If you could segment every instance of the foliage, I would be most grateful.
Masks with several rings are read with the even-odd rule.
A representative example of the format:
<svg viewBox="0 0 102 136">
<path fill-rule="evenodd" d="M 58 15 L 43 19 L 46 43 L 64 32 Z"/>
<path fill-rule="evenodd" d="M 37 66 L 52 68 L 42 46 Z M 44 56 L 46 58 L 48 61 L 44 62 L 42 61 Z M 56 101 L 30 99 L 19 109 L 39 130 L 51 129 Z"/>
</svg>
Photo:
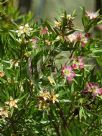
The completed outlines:
<svg viewBox="0 0 102 136">
<path fill-rule="evenodd" d="M 55 20 L 52 24 L 47 21 L 39 23 L 33 20 L 31 14 L 20 16 L 19 13 L 10 7 L 6 8 L 1 6 L 0 9 L 0 136 L 57 136 L 83 136 L 81 135 L 90 136 L 101 136 L 102 126 L 102 67 L 101 69 L 102 63 L 102 54 L 101 44 L 102 45 L 101 35 L 96 35 L 94 28 L 102 23 L 101 18 L 97 13 L 90 13 L 82 9 L 82 18 L 83 30 L 79 30 L 74 24 L 74 20 L 77 14 L 74 12 L 69 16 L 65 11 L 60 18 Z"/>
</svg>

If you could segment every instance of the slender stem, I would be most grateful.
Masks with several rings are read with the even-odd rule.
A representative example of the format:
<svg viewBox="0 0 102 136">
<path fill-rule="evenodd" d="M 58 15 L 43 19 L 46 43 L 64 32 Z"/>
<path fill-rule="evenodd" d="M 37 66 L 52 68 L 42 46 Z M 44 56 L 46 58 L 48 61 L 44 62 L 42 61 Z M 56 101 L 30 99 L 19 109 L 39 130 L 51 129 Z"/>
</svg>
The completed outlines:
<svg viewBox="0 0 102 136">
<path fill-rule="evenodd" d="M 50 121 L 53 125 L 56 132 L 57 136 L 61 136 L 60 131 L 59 133 L 59 128 L 58 124 L 57 124 L 53 121 L 52 120 L 53 114 L 51 110 L 50 109 L 50 114 L 48 116 Z M 50 115 L 51 113 L 51 117 Z"/>
<path fill-rule="evenodd" d="M 10 120 L 10 121 L 12 129 L 14 134 L 17 134 L 17 129 L 16 131 L 15 125 L 16 125 L 12 117 Z"/>
<path fill-rule="evenodd" d="M 59 109 L 59 113 L 61 118 L 62 119 L 64 128 L 67 129 L 68 127 L 68 126 L 65 116 L 64 118 L 64 113 L 59 104 L 57 102 L 56 104 Z"/>
</svg>

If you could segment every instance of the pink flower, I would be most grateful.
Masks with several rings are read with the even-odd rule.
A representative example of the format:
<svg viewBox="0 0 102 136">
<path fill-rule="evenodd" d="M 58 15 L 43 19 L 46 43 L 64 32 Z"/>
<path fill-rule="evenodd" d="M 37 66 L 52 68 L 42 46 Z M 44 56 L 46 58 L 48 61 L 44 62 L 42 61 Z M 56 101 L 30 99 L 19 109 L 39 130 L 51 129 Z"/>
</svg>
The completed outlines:
<svg viewBox="0 0 102 136">
<path fill-rule="evenodd" d="M 87 82 L 85 89 L 82 91 L 85 93 L 92 93 L 92 97 L 93 96 L 96 97 L 94 96 L 102 95 L 102 87 L 101 89 L 97 83 L 89 82 L 88 84 Z"/>
<path fill-rule="evenodd" d="M 37 38 L 32 38 L 31 41 L 33 43 L 37 43 Z"/>
<path fill-rule="evenodd" d="M 72 81 L 75 76 L 75 75 L 74 71 L 73 71 L 71 66 L 64 66 L 62 69 L 62 73 L 65 78 L 69 81 Z"/>
<path fill-rule="evenodd" d="M 30 40 L 32 44 L 32 48 L 35 49 L 37 48 L 37 44 L 38 40 L 37 38 L 33 38 Z"/>
<path fill-rule="evenodd" d="M 79 57 L 74 59 L 72 63 L 72 68 L 75 69 L 83 69 L 84 67 L 84 65 L 83 58 L 79 56 Z"/>
<path fill-rule="evenodd" d="M 71 42 L 74 42 L 81 41 L 82 37 L 82 33 L 80 32 L 75 32 L 73 33 L 68 36 L 68 40 Z"/>
<path fill-rule="evenodd" d="M 78 40 L 80 42 L 82 47 L 86 47 L 85 46 L 87 43 L 89 38 L 89 34 L 87 33 L 88 34 L 84 34 L 81 32 L 77 32 L 76 35 L 77 42 Z"/>
<path fill-rule="evenodd" d="M 72 42 L 80 42 L 83 48 L 84 46 L 85 48 L 86 43 L 87 44 L 89 38 L 87 33 L 87 36 L 85 33 L 85 35 L 81 32 L 74 32 L 74 33 L 69 35 L 68 38 L 69 41 Z"/>
<path fill-rule="evenodd" d="M 68 36 L 69 43 L 70 42 L 76 42 L 76 40 L 77 38 L 75 33 L 71 34 Z"/>
<path fill-rule="evenodd" d="M 40 34 L 43 35 L 48 34 L 48 28 L 46 26 L 44 29 L 43 27 L 40 31 Z"/>
<path fill-rule="evenodd" d="M 81 41 L 81 40 L 83 36 L 82 32 L 76 32 L 76 39 L 77 41 Z"/>
</svg>

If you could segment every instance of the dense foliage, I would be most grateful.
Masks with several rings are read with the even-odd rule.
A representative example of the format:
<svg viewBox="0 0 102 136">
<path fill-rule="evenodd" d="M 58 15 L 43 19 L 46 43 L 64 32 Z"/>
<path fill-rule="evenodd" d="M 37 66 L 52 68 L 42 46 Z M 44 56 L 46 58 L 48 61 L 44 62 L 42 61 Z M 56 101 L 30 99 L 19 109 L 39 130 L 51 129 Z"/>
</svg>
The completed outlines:
<svg viewBox="0 0 102 136">
<path fill-rule="evenodd" d="M 102 21 L 100 16 L 96 13 L 91 13 L 84 10 L 86 9 L 82 9 L 82 19 L 83 29 L 81 30 L 77 28 L 78 27 L 73 24 L 77 13 L 73 12 L 70 16 L 65 11 L 59 19 L 55 19 L 54 23 L 51 23 L 42 21 L 39 23 L 33 19 L 30 14 L 24 16 L 20 16 L 18 12 L 11 8 L 6 8 L 1 6 L 0 9 L 0 135 L 3 136 L 71 136 L 102 136 L 102 51 L 101 47 L 102 43 L 101 36 L 102 27 L 101 26 Z"/>
</svg>

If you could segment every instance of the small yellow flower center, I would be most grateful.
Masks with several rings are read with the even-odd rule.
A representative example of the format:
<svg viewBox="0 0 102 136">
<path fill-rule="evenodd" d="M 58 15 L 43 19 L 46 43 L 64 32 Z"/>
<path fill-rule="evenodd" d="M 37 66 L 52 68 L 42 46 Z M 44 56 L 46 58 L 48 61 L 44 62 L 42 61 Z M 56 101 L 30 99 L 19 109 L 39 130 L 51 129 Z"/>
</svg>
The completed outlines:
<svg viewBox="0 0 102 136">
<path fill-rule="evenodd" d="M 71 72 L 69 70 L 65 69 L 64 72 L 65 76 L 70 76 L 71 74 Z"/>
</svg>

